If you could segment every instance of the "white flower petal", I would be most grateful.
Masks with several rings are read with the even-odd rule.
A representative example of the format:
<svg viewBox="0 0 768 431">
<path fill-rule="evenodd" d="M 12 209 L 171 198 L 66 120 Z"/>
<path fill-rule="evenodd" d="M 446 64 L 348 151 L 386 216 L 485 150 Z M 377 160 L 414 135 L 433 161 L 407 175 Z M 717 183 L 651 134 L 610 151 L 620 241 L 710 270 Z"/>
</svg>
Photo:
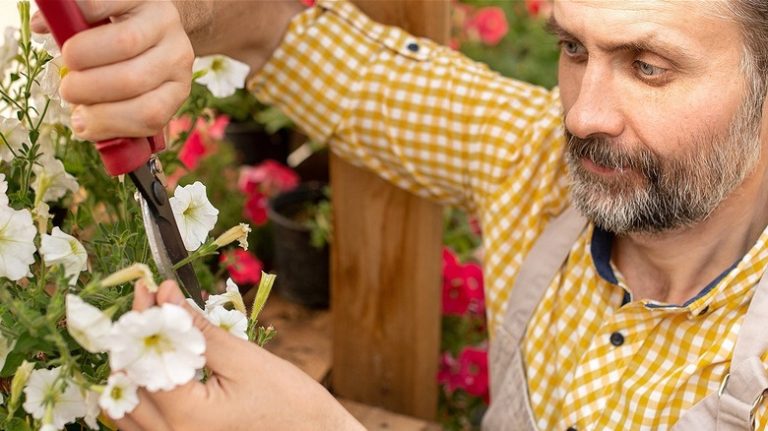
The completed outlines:
<svg viewBox="0 0 768 431">
<path fill-rule="evenodd" d="M 145 387 L 150 391 L 169 390 L 176 386 L 186 383 L 194 377 L 196 370 L 204 366 L 205 341 L 201 332 L 193 325 L 191 316 L 181 307 L 169 303 L 159 307 L 154 307 L 141 312 L 133 311 L 126 313 L 113 325 L 110 355 L 110 364 L 113 370 L 123 370 L 130 379 L 140 386 Z"/>
<path fill-rule="evenodd" d="M 38 164 L 33 166 L 33 171 L 35 178 L 32 187 L 37 195 L 42 195 L 42 200 L 48 202 L 56 201 L 64 196 L 68 191 L 75 192 L 78 190 L 79 186 L 75 178 L 65 171 L 63 164 L 60 160 L 49 156 L 45 156 L 38 159 Z"/>
<path fill-rule="evenodd" d="M 249 66 L 238 61 L 222 55 L 215 55 L 200 58 L 196 58 L 193 67 L 194 72 L 203 71 L 207 72 L 203 75 L 195 80 L 206 86 L 215 97 L 226 97 L 234 94 L 237 89 L 244 87 L 246 79 L 250 71 Z"/>
<path fill-rule="evenodd" d="M 30 212 L 26 210 L 15 210 L 9 207 L 0 206 L 0 277 L 5 277 L 13 281 L 17 281 L 29 274 L 29 266 L 35 261 L 34 256 L 36 249 L 34 242 L 36 232 Z"/>
<path fill-rule="evenodd" d="M 85 302 L 78 295 L 68 294 L 66 297 L 66 305 L 67 329 L 71 336 L 84 348 L 90 352 L 94 353 L 107 351 L 110 345 L 109 340 L 112 324 L 110 319 L 107 315 L 97 308 Z"/>
<path fill-rule="evenodd" d="M 65 275 L 70 278 L 70 285 L 74 285 L 80 272 L 87 270 L 87 254 L 85 249 L 81 243 L 74 237 L 65 233 L 58 227 L 54 227 L 52 231 L 51 235 L 44 234 L 41 239 L 41 243 L 40 252 L 45 262 L 46 266 L 62 265 L 65 271 Z"/>
<path fill-rule="evenodd" d="M 121 419 L 126 413 L 130 413 L 138 404 L 137 385 L 132 381 L 124 373 L 115 373 L 110 376 L 107 384 L 99 399 L 99 405 L 112 419 Z"/>
<path fill-rule="evenodd" d="M 208 320 L 215 325 L 223 329 L 236 337 L 246 340 L 248 339 L 247 332 L 248 320 L 245 314 L 237 310 L 228 310 L 220 306 L 211 310 L 207 315 Z"/>
<path fill-rule="evenodd" d="M 87 409 L 81 390 L 73 382 L 60 379 L 61 367 L 57 367 L 49 370 L 43 369 L 34 370 L 31 374 L 24 389 L 25 397 L 23 408 L 37 420 L 44 419 L 46 408 L 51 407 L 53 415 L 52 423 L 57 429 L 61 429 L 66 424 L 86 415 Z"/>
<path fill-rule="evenodd" d="M 182 187 L 177 187 L 173 197 L 169 199 L 176 222 L 186 249 L 193 252 L 204 243 L 209 233 L 213 228 L 217 220 L 219 211 L 211 204 L 206 195 L 206 188 L 201 182 Z"/>
<path fill-rule="evenodd" d="M 23 125 L 17 118 L 5 118 L 0 115 L 0 161 L 11 161 L 14 157 L 14 153 L 18 154 L 21 149 L 21 144 L 28 139 L 28 134 Z"/>
</svg>

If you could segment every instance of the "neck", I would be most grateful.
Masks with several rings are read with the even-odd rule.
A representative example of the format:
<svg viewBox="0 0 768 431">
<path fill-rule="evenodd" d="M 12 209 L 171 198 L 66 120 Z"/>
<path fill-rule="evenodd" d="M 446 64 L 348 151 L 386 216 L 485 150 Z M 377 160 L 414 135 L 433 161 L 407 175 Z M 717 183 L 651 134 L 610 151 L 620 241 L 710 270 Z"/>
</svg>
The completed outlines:
<svg viewBox="0 0 768 431">
<path fill-rule="evenodd" d="M 704 221 L 694 226 L 660 234 L 633 234 L 617 236 L 613 249 L 612 260 L 621 272 L 635 299 L 648 299 L 666 303 L 681 304 L 696 296 L 704 287 L 748 252 L 768 224 L 768 177 L 762 156 L 753 173 Z"/>
</svg>

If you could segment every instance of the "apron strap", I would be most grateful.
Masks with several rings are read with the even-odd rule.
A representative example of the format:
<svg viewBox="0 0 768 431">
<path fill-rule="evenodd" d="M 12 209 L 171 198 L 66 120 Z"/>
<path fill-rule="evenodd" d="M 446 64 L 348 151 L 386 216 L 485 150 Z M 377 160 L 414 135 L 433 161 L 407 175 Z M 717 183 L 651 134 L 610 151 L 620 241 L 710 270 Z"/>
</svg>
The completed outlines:
<svg viewBox="0 0 768 431">
<path fill-rule="evenodd" d="M 551 221 L 537 240 L 523 262 L 519 273 L 511 290 L 504 319 L 500 328 L 510 334 L 516 346 L 521 343 L 528 323 L 545 292 L 563 266 L 570 252 L 587 223 L 586 219 L 574 207 L 569 206 L 564 212 Z"/>
<path fill-rule="evenodd" d="M 768 374 L 760 357 L 768 350 L 768 334 L 766 334 L 766 325 L 768 325 L 768 278 L 764 272 L 758 284 L 743 321 L 735 345 L 730 370 L 723 381 L 719 393 L 717 420 L 717 430 L 750 429 L 754 426 L 754 412 L 763 399 L 765 393 L 768 388 Z"/>
</svg>

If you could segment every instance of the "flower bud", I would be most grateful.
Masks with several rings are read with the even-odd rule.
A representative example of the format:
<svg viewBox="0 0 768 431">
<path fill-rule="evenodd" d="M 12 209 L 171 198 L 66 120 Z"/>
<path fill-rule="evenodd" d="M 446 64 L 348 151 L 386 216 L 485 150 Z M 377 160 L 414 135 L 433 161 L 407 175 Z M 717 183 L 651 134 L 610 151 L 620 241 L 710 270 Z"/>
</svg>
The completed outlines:
<svg viewBox="0 0 768 431">
<path fill-rule="evenodd" d="M 146 264 L 134 263 L 134 264 L 118 271 L 108 276 L 101 281 L 101 287 L 110 287 L 138 280 L 142 281 L 150 292 L 156 292 L 158 288 L 154 280 L 152 272 Z"/>
<path fill-rule="evenodd" d="M 223 247 L 235 241 L 238 241 L 241 248 L 247 251 L 248 247 L 248 243 L 247 239 L 248 235 L 251 231 L 250 225 L 241 222 L 240 224 L 231 228 L 214 240 L 214 244 L 219 248 Z"/>
<path fill-rule="evenodd" d="M 34 364 L 25 360 L 17 369 L 12 380 L 11 387 L 11 394 L 10 405 L 13 410 L 18 404 L 22 391 L 34 368 Z"/>
</svg>

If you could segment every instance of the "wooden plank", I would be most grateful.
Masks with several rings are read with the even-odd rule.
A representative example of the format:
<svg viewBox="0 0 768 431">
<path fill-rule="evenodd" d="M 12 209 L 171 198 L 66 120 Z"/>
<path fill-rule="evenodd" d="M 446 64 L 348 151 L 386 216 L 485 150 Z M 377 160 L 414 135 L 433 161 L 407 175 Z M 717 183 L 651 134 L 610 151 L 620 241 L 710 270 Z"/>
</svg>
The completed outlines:
<svg viewBox="0 0 768 431">
<path fill-rule="evenodd" d="M 442 429 L 439 425 L 410 417 L 393 413 L 379 408 L 369 406 L 344 399 L 340 399 L 341 404 L 369 431 L 438 431 Z"/>
<path fill-rule="evenodd" d="M 260 324 L 266 326 L 271 325 L 277 330 L 277 335 L 264 347 L 269 351 L 295 365 L 318 382 L 325 382 L 331 368 L 331 317 L 329 311 L 317 310 L 311 310 L 297 304 L 289 302 L 273 292 L 266 304 L 259 317 Z M 248 298 L 245 303 L 251 303 L 252 299 Z M 249 293 L 255 293 L 255 289 L 251 289 Z"/>
<path fill-rule="evenodd" d="M 334 211 L 334 240 L 332 250 L 332 269 L 333 371 L 331 377 L 332 390 L 339 396 L 407 415 L 430 420 L 436 418 L 438 389 L 436 379 L 439 353 L 442 211 L 440 207 L 394 187 L 371 173 L 355 167 L 334 156 L 331 160 L 331 177 Z M 355 2 L 372 18 L 383 23 L 403 27 L 414 35 L 428 37 L 438 42 L 447 43 L 449 27 L 449 0 L 369 0 Z"/>
</svg>

